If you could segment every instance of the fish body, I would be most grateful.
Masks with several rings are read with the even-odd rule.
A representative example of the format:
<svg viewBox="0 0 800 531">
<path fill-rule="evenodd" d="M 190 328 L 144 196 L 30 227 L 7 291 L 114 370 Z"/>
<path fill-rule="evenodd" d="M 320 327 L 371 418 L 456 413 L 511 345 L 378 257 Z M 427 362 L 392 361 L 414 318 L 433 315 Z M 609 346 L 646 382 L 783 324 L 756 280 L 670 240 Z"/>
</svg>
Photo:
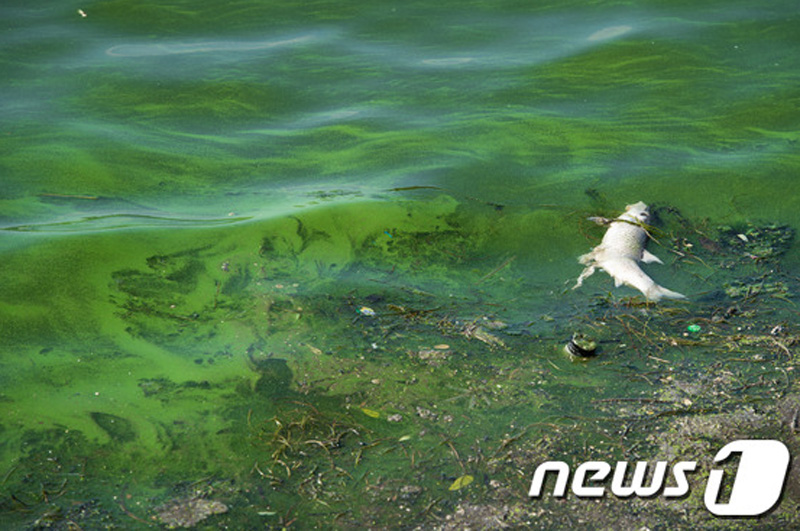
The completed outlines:
<svg viewBox="0 0 800 531">
<path fill-rule="evenodd" d="M 652 263 L 663 263 L 660 259 L 646 250 L 645 246 L 649 236 L 644 226 L 649 220 L 650 215 L 648 206 L 643 201 L 627 206 L 624 213 L 611 222 L 600 244 L 579 258 L 579 262 L 586 267 L 579 277 L 573 289 L 578 287 L 599 267 L 613 278 L 617 287 L 624 284 L 639 290 L 650 300 L 657 301 L 663 298 L 686 298 L 681 294 L 667 289 L 655 283 L 639 266 L 639 262 Z"/>
</svg>

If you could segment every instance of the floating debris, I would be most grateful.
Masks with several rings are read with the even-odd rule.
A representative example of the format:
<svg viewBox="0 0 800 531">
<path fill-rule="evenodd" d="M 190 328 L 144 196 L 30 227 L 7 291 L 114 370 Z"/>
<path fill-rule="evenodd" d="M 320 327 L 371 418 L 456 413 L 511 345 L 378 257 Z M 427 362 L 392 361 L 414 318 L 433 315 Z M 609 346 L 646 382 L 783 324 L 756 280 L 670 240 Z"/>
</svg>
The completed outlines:
<svg viewBox="0 0 800 531">
<path fill-rule="evenodd" d="M 201 521 L 215 514 L 221 514 L 228 511 L 228 507 L 220 501 L 194 497 L 174 500 L 155 508 L 157 514 L 160 521 L 170 528 L 175 528 L 180 527 L 189 528 L 194 526 Z"/>
<path fill-rule="evenodd" d="M 458 490 L 469 485 L 474 481 L 474 477 L 470 475 L 463 475 L 455 480 L 450 486 L 448 490 Z"/>
<path fill-rule="evenodd" d="M 372 317 L 376 316 L 376 312 L 372 309 L 368 307 L 364 306 L 361 307 L 357 309 L 357 313 L 364 316 Z"/>
<path fill-rule="evenodd" d="M 749 297 L 761 294 L 766 294 L 776 296 L 785 296 L 789 295 L 789 289 L 783 281 L 766 282 L 764 277 L 755 279 L 735 280 L 728 283 L 724 284 L 725 293 L 732 298 L 736 298 Z"/>
<path fill-rule="evenodd" d="M 580 333 L 576 333 L 565 346 L 565 350 L 568 354 L 584 358 L 587 357 L 592 357 L 596 355 L 597 344 L 596 341 Z"/>
<path fill-rule="evenodd" d="M 449 350 L 423 349 L 417 351 L 409 351 L 408 354 L 412 357 L 424 361 L 433 366 L 438 366 L 448 359 L 452 352 Z"/>
<path fill-rule="evenodd" d="M 480 320 L 480 325 L 486 329 L 494 331 L 501 331 L 507 329 L 509 325 L 505 322 L 501 320 L 497 319 L 491 319 L 485 316 Z"/>
<path fill-rule="evenodd" d="M 423 488 L 419 486 L 415 485 L 407 485 L 400 488 L 401 497 L 407 499 L 416 497 L 423 492 Z"/>
<path fill-rule="evenodd" d="M 606 226 L 613 222 L 613 218 L 608 218 L 597 216 L 592 216 L 587 218 L 587 220 L 595 223 L 602 226 Z"/>
<path fill-rule="evenodd" d="M 377 411 L 371 409 L 365 408 L 361 408 L 361 411 L 366 415 L 372 418 L 380 418 L 380 413 Z"/>
<path fill-rule="evenodd" d="M 719 227 L 722 243 L 728 247 L 744 253 L 748 257 L 761 260 L 777 258 L 782 255 L 790 248 L 796 232 L 790 226 L 772 223 L 761 226 L 757 226 L 748 222 L 744 227 L 735 227 L 725 226 Z"/>
<path fill-rule="evenodd" d="M 491 347 L 498 347 L 505 348 L 505 343 L 496 336 L 490 333 L 482 326 L 474 322 L 471 322 L 464 327 L 460 333 L 469 339 L 477 339 L 485 343 Z"/>
</svg>

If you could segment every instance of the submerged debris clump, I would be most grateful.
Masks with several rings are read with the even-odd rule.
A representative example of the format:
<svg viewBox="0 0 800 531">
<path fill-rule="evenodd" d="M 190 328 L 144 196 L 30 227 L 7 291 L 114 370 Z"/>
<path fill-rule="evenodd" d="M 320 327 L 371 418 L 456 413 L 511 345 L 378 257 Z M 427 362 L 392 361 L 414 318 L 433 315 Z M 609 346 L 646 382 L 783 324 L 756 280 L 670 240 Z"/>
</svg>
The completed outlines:
<svg viewBox="0 0 800 531">
<path fill-rule="evenodd" d="M 728 283 L 724 284 L 725 293 L 732 298 L 736 298 L 751 297 L 755 295 L 764 294 L 785 296 L 789 295 L 789 290 L 785 282 L 777 281 L 770 282 L 763 278 L 749 278 L 747 279 L 735 279 Z"/>
<path fill-rule="evenodd" d="M 791 227 L 774 223 L 758 226 L 749 222 L 742 226 L 737 227 L 723 226 L 719 228 L 721 236 L 720 241 L 723 246 L 752 258 L 764 260 L 778 258 L 788 250 L 794 240 L 795 232 Z"/>
<path fill-rule="evenodd" d="M 154 502 L 146 486 L 114 497 L 130 519 L 175 528 L 215 525 L 241 528 L 324 527 L 436 529 L 703 527 L 708 521 L 697 496 L 682 500 L 632 499 L 527 498 L 531 474 L 542 461 L 643 461 L 695 459 L 702 466 L 694 478 L 701 483 L 716 449 L 733 437 L 781 437 L 796 454 L 800 415 L 797 351 L 800 340 L 792 298 L 800 291 L 800 280 L 785 272 L 780 260 L 793 240 L 794 230 L 777 224 L 716 229 L 707 222 L 696 224 L 662 209 L 663 230 L 657 238 L 677 256 L 671 266 L 692 283 L 690 302 L 659 306 L 609 295 L 587 298 L 544 291 L 509 259 L 481 258 L 480 233 L 451 225 L 371 231 L 335 268 L 323 258 L 336 233 L 293 218 L 284 236 L 272 234 L 253 244 L 252 254 L 235 256 L 204 247 L 151 257 L 143 268 L 116 272 L 111 290 L 129 334 L 175 354 L 188 374 L 153 369 L 135 381 L 137 394 L 155 407 L 202 403 L 202 419 L 219 416 L 217 423 L 197 424 L 188 415 L 158 420 L 154 435 L 165 450 L 156 481 L 224 476 L 231 488 L 219 492 L 181 490 L 159 507 L 148 506 L 149 522 L 124 507 Z M 150 433 L 147 419 L 117 417 L 96 406 L 86 422 L 104 436 L 98 444 L 79 439 L 80 432 L 57 430 L 60 440 L 71 441 L 69 454 L 49 440 L 31 438 L 25 445 L 40 452 L 21 465 L 6 476 L 15 496 L 4 501 L 6 513 L 36 506 L 39 525 L 76 521 L 69 504 L 82 497 L 71 479 L 117 448 L 134 449 Z M 765 525 L 796 527 L 800 482 L 790 480 L 786 503 L 764 519 Z M 143 464 L 138 453 L 113 469 L 117 476 Z M 601 353 L 577 363 L 564 355 L 564 343 L 571 338 L 572 354 Z M 80 527 L 94 529 L 101 518 L 88 510 Z M 245 377 L 226 361 L 247 365 L 252 372 Z M 120 513 L 112 504 L 106 514 Z"/>
<path fill-rule="evenodd" d="M 184 528 L 189 528 L 194 526 L 201 521 L 213 515 L 227 512 L 228 508 L 224 503 L 214 500 L 205 499 L 205 498 L 194 497 L 173 500 L 154 509 L 161 523 L 171 528 L 183 527 Z"/>
</svg>

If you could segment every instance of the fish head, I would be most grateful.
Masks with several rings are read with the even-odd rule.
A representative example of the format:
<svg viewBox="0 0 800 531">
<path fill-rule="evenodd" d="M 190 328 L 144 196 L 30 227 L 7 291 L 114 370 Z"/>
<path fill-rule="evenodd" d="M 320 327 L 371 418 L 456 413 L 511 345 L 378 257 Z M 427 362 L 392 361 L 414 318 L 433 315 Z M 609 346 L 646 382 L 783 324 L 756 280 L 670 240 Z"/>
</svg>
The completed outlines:
<svg viewBox="0 0 800 531">
<path fill-rule="evenodd" d="M 649 207 L 642 201 L 626 206 L 626 212 L 620 217 L 627 220 L 639 223 L 648 223 L 650 216 Z"/>
</svg>

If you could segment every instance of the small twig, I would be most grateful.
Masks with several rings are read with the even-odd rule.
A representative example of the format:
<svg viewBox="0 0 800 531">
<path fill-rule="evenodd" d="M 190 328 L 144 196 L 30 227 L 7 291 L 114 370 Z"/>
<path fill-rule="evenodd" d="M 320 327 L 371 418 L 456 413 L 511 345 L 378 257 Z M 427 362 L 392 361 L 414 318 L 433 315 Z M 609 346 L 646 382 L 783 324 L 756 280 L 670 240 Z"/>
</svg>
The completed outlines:
<svg viewBox="0 0 800 531">
<path fill-rule="evenodd" d="M 771 340 L 779 347 L 785 352 L 790 360 L 793 359 L 793 355 L 786 345 L 785 345 L 776 338 L 771 336 Z"/>
<path fill-rule="evenodd" d="M 126 515 L 135 520 L 147 524 L 148 526 L 152 523 L 141 518 L 129 511 L 125 505 L 124 501 L 126 494 L 123 490 L 120 496 L 119 502 L 118 504 L 120 508 Z"/>
<path fill-rule="evenodd" d="M 670 404 L 673 402 L 665 400 L 642 397 L 616 397 L 618 398 L 595 399 L 590 402 L 593 403 L 603 403 L 626 402 L 656 403 L 661 404 Z"/>
<path fill-rule="evenodd" d="M 516 255 L 514 255 L 505 260 L 498 266 L 487 274 L 480 278 L 475 284 L 479 284 L 490 278 L 502 270 L 512 262 L 516 259 Z"/>
</svg>

